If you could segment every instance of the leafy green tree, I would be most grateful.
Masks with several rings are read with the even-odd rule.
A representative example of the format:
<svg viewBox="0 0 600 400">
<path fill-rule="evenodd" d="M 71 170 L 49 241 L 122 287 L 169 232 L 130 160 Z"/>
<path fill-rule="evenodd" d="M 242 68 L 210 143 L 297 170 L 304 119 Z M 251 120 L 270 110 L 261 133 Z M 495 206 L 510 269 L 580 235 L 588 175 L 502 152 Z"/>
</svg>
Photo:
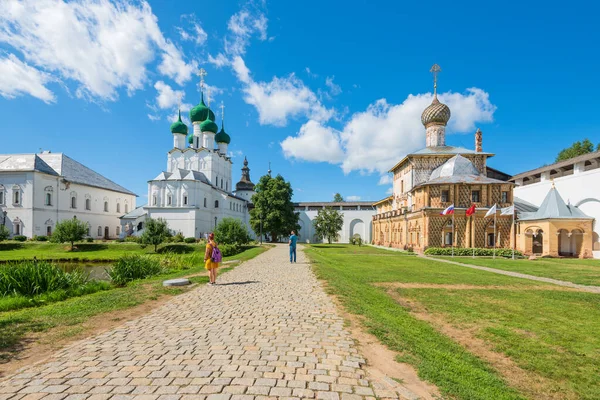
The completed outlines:
<svg viewBox="0 0 600 400">
<path fill-rule="evenodd" d="M 249 237 L 247 229 L 240 219 L 227 217 L 222 219 L 217 226 L 214 232 L 216 242 L 220 244 L 234 244 L 243 245 L 248 243 L 250 238 Z"/>
<path fill-rule="evenodd" d="M 329 207 L 324 208 L 319 210 L 317 215 L 313 222 L 317 237 L 326 238 L 330 245 L 337 237 L 338 232 L 343 228 L 343 214 L 339 212 L 339 211 Z"/>
<path fill-rule="evenodd" d="M 82 241 L 87 234 L 88 230 L 88 225 L 84 222 L 75 218 L 61 221 L 57 223 L 54 231 L 51 237 L 51 241 L 57 243 L 62 243 L 69 242 L 71 245 L 71 252 L 74 246 L 74 242 Z"/>
<path fill-rule="evenodd" d="M 333 202 L 343 202 L 345 201 L 341 194 L 339 193 L 337 193 L 334 195 Z"/>
<path fill-rule="evenodd" d="M 261 218 L 262 220 L 262 233 L 270 233 L 271 241 L 275 242 L 279 236 L 287 236 L 293 230 L 298 232 L 300 228 L 299 222 L 299 213 L 294 211 L 294 206 L 291 200 L 293 193 L 291 185 L 280 175 L 274 178 L 268 175 L 263 175 L 255 188 L 256 194 L 251 198 L 255 208 L 250 211 L 250 223 L 252 228 L 257 235 L 260 235 Z"/>
<path fill-rule="evenodd" d="M 169 231 L 167 222 L 163 219 L 160 218 L 158 219 L 147 218 L 145 222 L 144 231 L 140 237 L 141 243 L 145 244 L 154 245 L 154 252 L 156 252 L 158 246 L 171 236 Z"/>
<path fill-rule="evenodd" d="M 10 233 L 7 227 L 3 225 L 0 225 L 0 242 L 8 239 L 10 235 Z"/>
<path fill-rule="evenodd" d="M 556 159 L 556 163 L 557 162 L 565 160 L 579 156 L 585 154 L 590 153 L 594 151 L 594 144 L 587 138 L 582 141 L 574 142 L 571 146 L 560 151 Z M 598 144 L 596 150 L 600 150 L 600 144 Z"/>
</svg>

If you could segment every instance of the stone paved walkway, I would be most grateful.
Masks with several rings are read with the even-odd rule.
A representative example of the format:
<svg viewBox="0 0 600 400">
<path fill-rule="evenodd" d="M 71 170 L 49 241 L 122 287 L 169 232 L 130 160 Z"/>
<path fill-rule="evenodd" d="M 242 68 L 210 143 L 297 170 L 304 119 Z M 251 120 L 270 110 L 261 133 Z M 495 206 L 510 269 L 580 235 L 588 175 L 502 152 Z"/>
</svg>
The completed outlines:
<svg viewBox="0 0 600 400">
<path fill-rule="evenodd" d="M 287 263 L 288 250 L 286 245 L 274 248 L 218 278 L 219 286 L 205 285 L 175 298 L 167 304 L 147 315 L 113 330 L 71 345 L 43 363 L 28 367 L 0 382 L 0 399 L 146 399 L 290 399 L 307 398 L 352 400 L 357 399 L 398 398 L 400 394 L 365 379 L 364 360 L 357 352 L 334 306 L 310 270 L 301 250 L 298 254 L 298 264 Z"/>
</svg>

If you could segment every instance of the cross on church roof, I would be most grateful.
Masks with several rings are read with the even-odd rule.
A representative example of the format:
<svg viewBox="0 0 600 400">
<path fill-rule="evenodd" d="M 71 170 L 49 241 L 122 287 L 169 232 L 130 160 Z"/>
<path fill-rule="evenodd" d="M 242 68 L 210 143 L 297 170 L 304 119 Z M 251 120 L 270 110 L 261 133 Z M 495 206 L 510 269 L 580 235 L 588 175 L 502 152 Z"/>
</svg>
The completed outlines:
<svg viewBox="0 0 600 400">
<path fill-rule="evenodd" d="M 431 67 L 430 72 L 433 73 L 434 79 L 434 95 L 436 98 L 437 94 L 437 75 L 440 71 L 441 73 L 441 67 L 437 64 L 435 64 Z"/>
<path fill-rule="evenodd" d="M 200 69 L 197 74 L 200 78 L 200 88 L 201 92 L 203 91 L 204 87 L 204 78 L 207 74 L 206 70 L 204 68 L 200 68 Z"/>
<path fill-rule="evenodd" d="M 222 109 L 221 110 L 222 122 L 224 119 L 224 110 L 225 108 L 224 103 L 222 100 L 220 107 L 218 107 Z"/>
</svg>

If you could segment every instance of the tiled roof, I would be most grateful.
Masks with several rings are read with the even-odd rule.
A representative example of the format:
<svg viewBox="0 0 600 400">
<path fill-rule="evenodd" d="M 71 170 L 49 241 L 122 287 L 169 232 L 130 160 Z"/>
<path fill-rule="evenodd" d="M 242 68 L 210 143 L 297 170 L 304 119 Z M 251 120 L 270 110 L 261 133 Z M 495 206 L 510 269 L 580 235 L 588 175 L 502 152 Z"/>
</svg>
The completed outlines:
<svg viewBox="0 0 600 400">
<path fill-rule="evenodd" d="M 600 158 L 600 151 L 597 152 L 589 153 L 569 159 L 552 164 L 548 165 L 535 169 L 523 172 L 515 175 L 511 177 L 511 181 L 529 176 L 540 174 L 540 173 L 564 167 L 581 162 L 595 159 Z"/>
<path fill-rule="evenodd" d="M 519 215 L 519 220 L 533 220 L 556 219 L 593 219 L 571 204 L 566 204 L 556 189 L 553 186 L 548 193 L 537 211 L 533 212 L 524 212 Z"/>
<path fill-rule="evenodd" d="M 136 208 L 128 213 L 120 217 L 122 219 L 135 219 L 148 213 L 144 210 L 144 206 L 141 206 Z"/>
</svg>

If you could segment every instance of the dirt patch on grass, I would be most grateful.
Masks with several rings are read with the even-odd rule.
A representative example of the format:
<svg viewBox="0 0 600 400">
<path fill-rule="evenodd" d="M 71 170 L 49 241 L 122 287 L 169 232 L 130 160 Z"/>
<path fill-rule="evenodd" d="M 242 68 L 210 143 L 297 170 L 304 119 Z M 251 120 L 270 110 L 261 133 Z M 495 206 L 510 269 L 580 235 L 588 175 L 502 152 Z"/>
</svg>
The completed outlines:
<svg viewBox="0 0 600 400">
<path fill-rule="evenodd" d="M 398 392 L 406 398 L 418 398 L 424 400 L 435 400 L 441 398 L 438 388 L 434 385 L 420 379 L 414 367 L 410 364 L 397 362 L 398 353 L 389 349 L 379 341 L 376 337 L 365 330 L 363 320 L 360 316 L 348 313 L 335 295 L 329 293 L 329 297 L 333 300 L 339 314 L 349 323 L 346 327 L 350 332 L 351 336 L 356 342 L 357 349 L 367 362 L 364 368 L 372 381 L 383 386 L 384 388 Z M 322 287 L 327 287 L 326 281 L 321 281 Z"/>
<path fill-rule="evenodd" d="M 529 398 L 536 400 L 574 400 L 579 398 L 577 394 L 566 390 L 565 386 L 560 386 L 548 379 L 521 368 L 511 359 L 505 355 L 494 351 L 488 343 L 476 336 L 481 328 L 477 326 L 459 327 L 453 326 L 441 316 L 429 313 L 423 305 L 416 301 L 403 298 L 396 289 L 406 287 L 395 283 L 387 287 L 387 294 L 401 305 L 410 310 L 411 315 L 430 324 L 440 332 L 449 337 L 473 354 L 492 365 L 510 386 L 514 387 Z M 420 287 L 431 286 L 435 288 L 447 286 L 455 290 L 454 286 L 471 286 L 469 285 L 432 285 L 426 284 Z M 560 288 L 557 290 L 564 290 L 568 288 Z M 475 286 L 479 289 L 483 287 Z"/>
<path fill-rule="evenodd" d="M 518 290 L 547 291 L 568 291 L 585 292 L 585 290 L 575 288 L 555 286 L 554 285 L 542 286 L 518 286 L 496 285 L 478 285 L 456 284 L 441 284 L 419 283 L 386 282 L 377 282 L 372 285 L 379 287 L 385 288 L 389 290 L 398 289 L 435 289 L 458 290 L 503 290 L 514 291 Z"/>
</svg>

